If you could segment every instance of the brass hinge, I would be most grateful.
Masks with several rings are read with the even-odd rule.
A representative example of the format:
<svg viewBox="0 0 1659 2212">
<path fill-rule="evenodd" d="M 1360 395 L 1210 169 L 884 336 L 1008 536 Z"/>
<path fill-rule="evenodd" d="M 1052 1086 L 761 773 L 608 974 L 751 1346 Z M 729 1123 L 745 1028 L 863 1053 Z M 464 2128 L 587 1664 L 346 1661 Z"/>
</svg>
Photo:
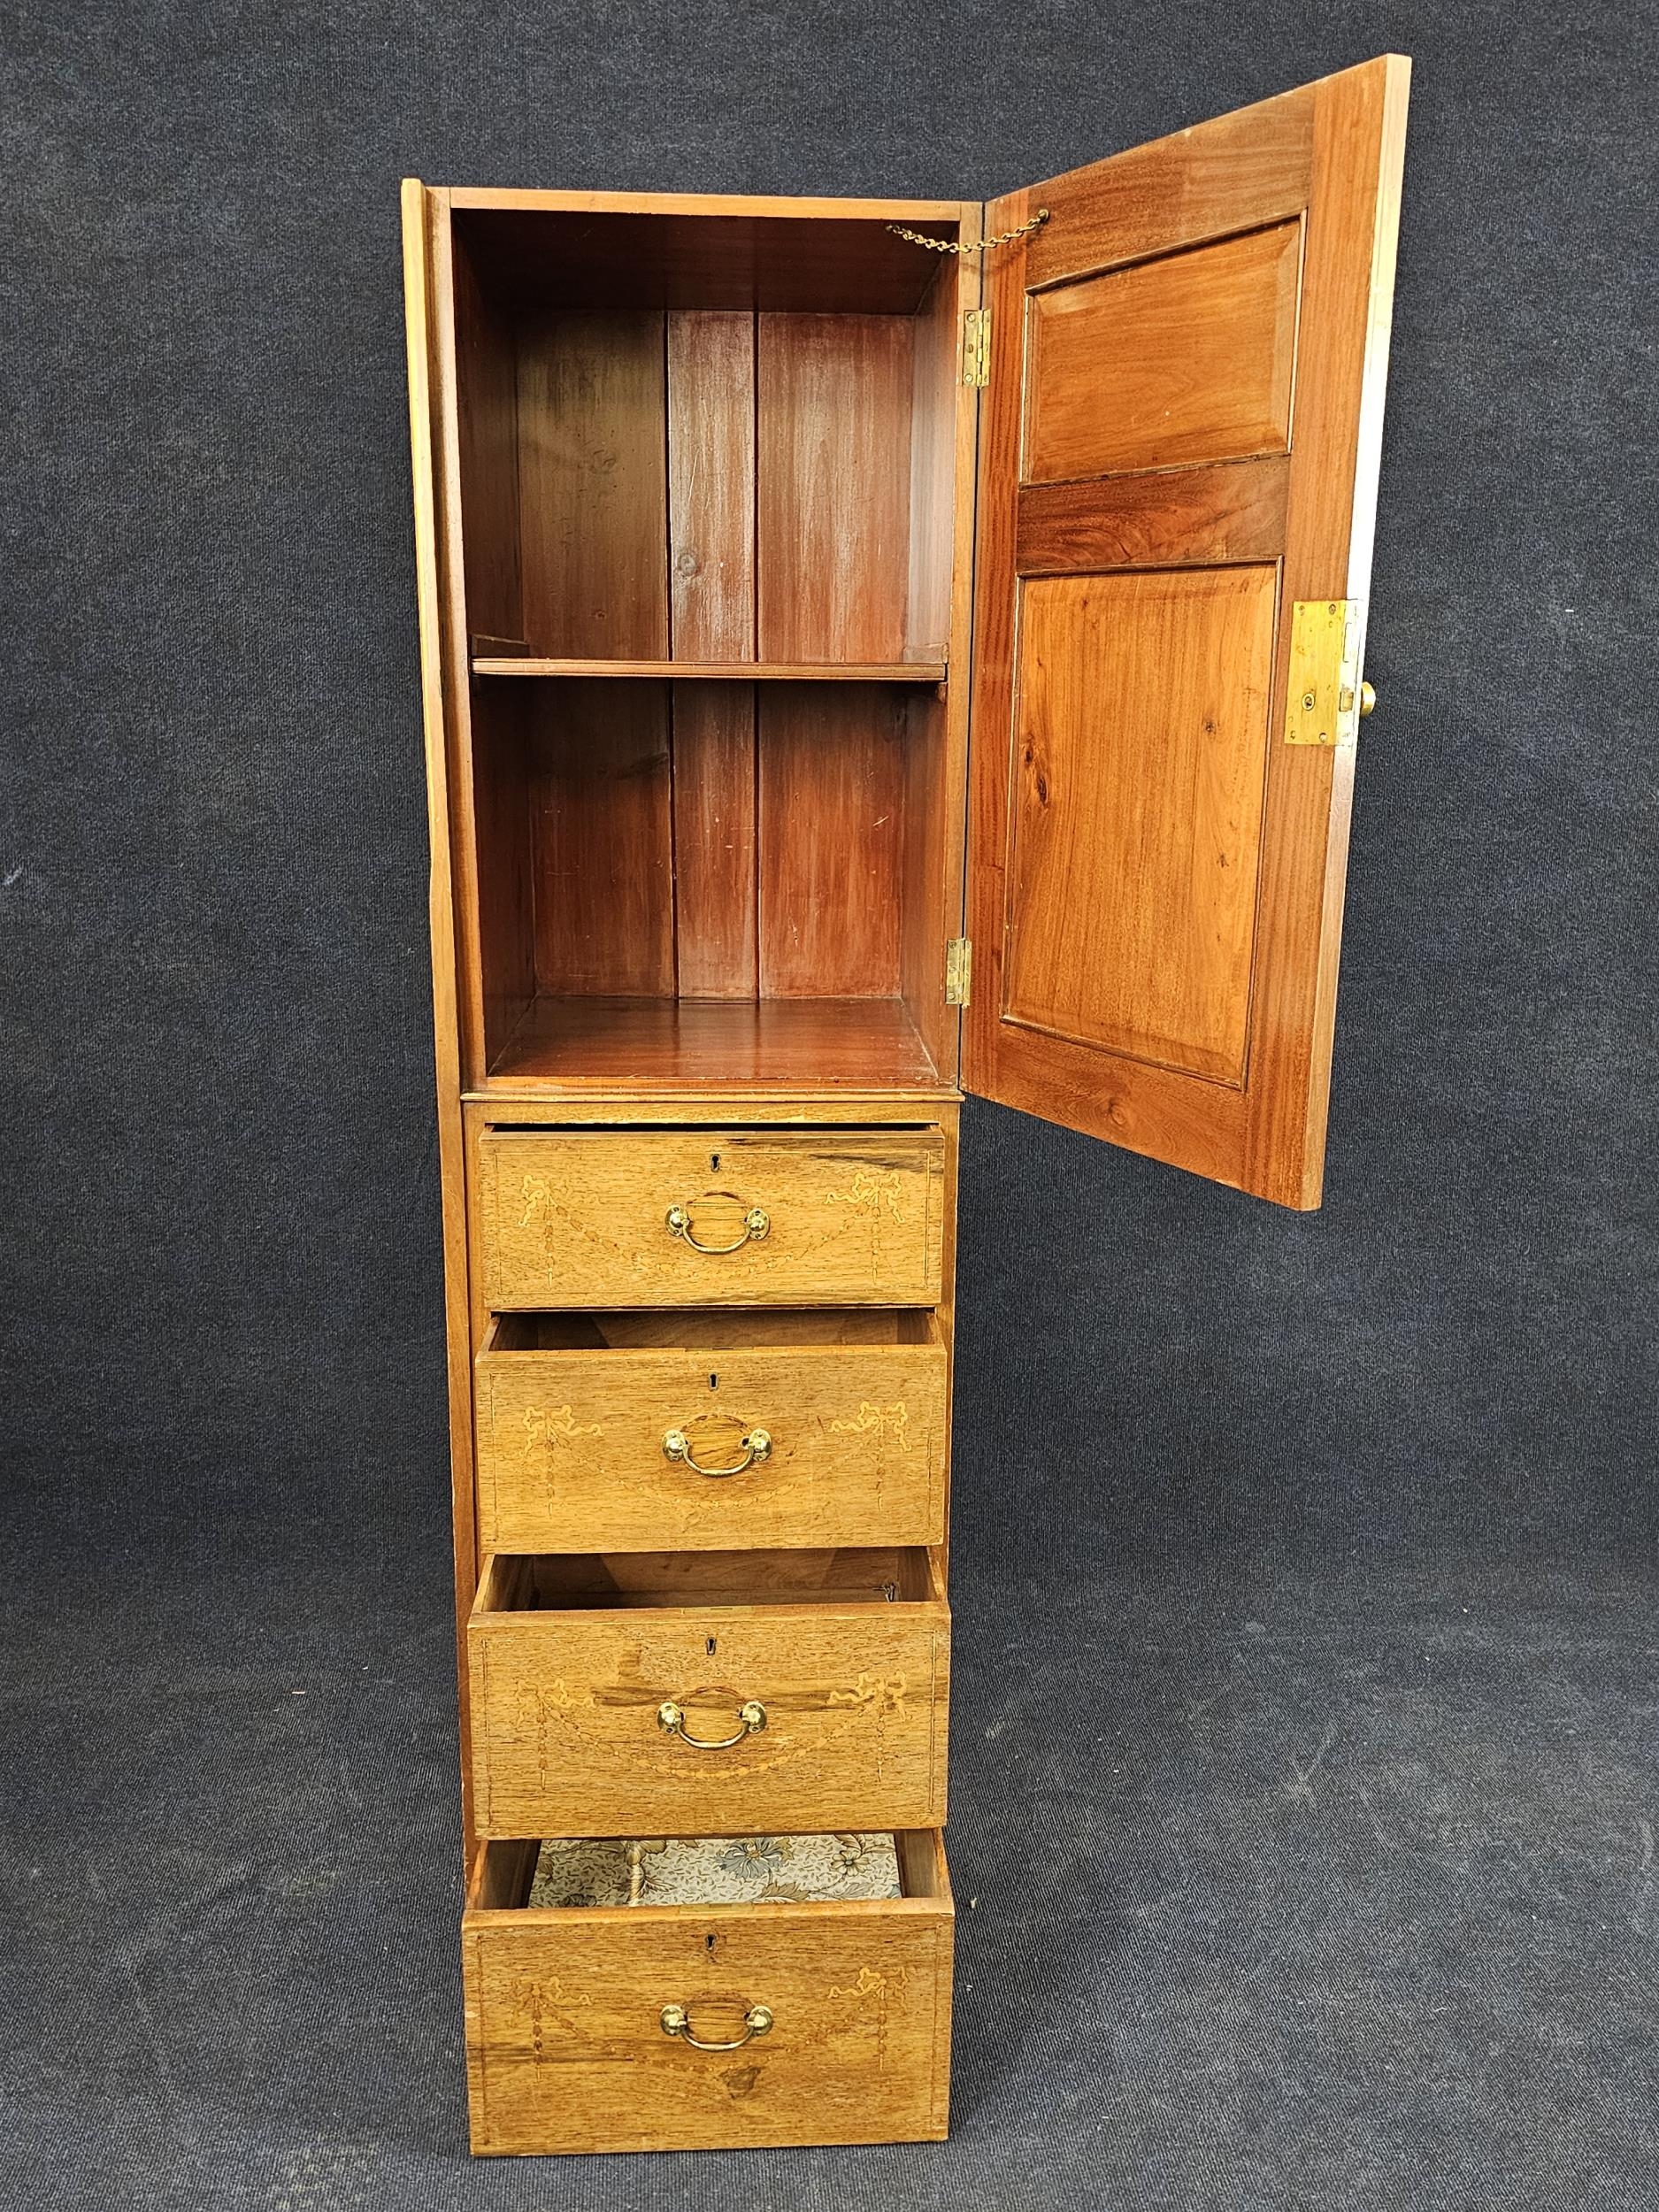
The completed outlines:
<svg viewBox="0 0 1659 2212">
<path fill-rule="evenodd" d="M 970 1002 L 972 953 L 972 941 L 964 936 L 948 941 L 946 953 L 945 1001 L 949 1006 L 964 1007 Z"/>
<path fill-rule="evenodd" d="M 987 308 L 965 310 L 964 316 L 962 382 L 968 387 L 982 388 L 989 384 L 991 311 Z"/>
<path fill-rule="evenodd" d="M 1290 650 L 1285 741 L 1289 745 L 1333 748 L 1355 741 L 1362 707 L 1358 673 L 1358 602 L 1345 600 L 1297 601 L 1294 605 Z"/>
</svg>

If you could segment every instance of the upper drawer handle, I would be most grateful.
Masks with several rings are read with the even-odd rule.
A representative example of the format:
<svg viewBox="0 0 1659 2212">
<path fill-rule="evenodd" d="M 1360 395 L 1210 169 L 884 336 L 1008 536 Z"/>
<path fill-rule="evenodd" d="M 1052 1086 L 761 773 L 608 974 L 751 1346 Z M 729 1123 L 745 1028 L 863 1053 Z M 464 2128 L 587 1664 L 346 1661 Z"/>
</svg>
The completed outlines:
<svg viewBox="0 0 1659 2212">
<path fill-rule="evenodd" d="M 689 1735 L 685 1727 L 686 1715 L 683 1707 L 671 1700 L 659 1706 L 657 1717 L 658 1725 L 665 1733 L 677 1736 L 687 1744 L 700 1750 L 718 1751 L 734 1747 L 743 1741 L 750 1734 L 764 1729 L 767 1724 L 765 1708 L 757 1701 L 750 1700 L 742 1704 L 737 1714 L 741 1725 L 733 1735 L 720 1740 L 704 1740 Z"/>
<path fill-rule="evenodd" d="M 731 1243 L 714 1245 L 701 1242 L 694 1233 L 690 1211 L 687 1207 L 676 1204 L 667 1210 L 665 1223 L 669 1234 L 680 1238 L 695 1249 L 706 1254 L 719 1255 L 736 1251 L 751 1240 L 760 1240 L 769 1233 L 770 1216 L 760 1207 L 750 1208 L 745 1215 L 741 1233 Z M 736 1202 L 734 1193 L 709 1193 L 704 1195 L 731 1198 Z"/>
<path fill-rule="evenodd" d="M 773 2015 L 770 2008 L 763 2005 L 751 2006 L 746 2012 L 744 2034 L 732 2041 L 708 2041 L 698 2039 L 691 2031 L 688 2012 L 686 2006 L 672 2003 L 663 2007 L 659 2017 L 664 2034 L 680 2039 L 693 2048 L 709 2052 L 727 2052 L 742 2047 L 750 2039 L 764 2036 L 773 2025 Z"/>
<path fill-rule="evenodd" d="M 671 1460 L 680 1461 L 702 1476 L 718 1479 L 739 1475 L 768 1458 L 773 1445 L 769 1432 L 759 1426 L 751 1429 L 741 1438 L 742 1455 L 730 1466 L 709 1466 L 697 1462 L 687 1432 L 677 1428 L 667 1430 L 663 1438 L 663 1452 Z"/>
</svg>

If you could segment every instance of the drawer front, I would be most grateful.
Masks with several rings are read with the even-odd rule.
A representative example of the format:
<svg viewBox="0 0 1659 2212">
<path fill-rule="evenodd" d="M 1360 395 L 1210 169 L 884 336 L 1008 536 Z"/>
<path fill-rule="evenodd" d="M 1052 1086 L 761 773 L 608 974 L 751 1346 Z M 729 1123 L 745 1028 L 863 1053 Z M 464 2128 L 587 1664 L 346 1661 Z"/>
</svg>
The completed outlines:
<svg viewBox="0 0 1659 2212">
<path fill-rule="evenodd" d="M 688 1549 L 939 1543 L 943 1540 L 947 1354 L 928 1316 L 928 1342 L 587 1350 L 483 1350 L 477 1362 L 477 1466 L 480 1546 L 488 1552 Z"/>
<path fill-rule="evenodd" d="M 945 1147 L 941 1132 L 930 1130 L 634 1133 L 486 1131 L 480 1142 L 478 1233 L 485 1302 L 501 1311 L 557 1307 L 826 1304 L 934 1305 L 941 1295 Z"/>
<path fill-rule="evenodd" d="M 940 1826 L 944 1823 L 949 1635 L 947 1605 L 929 1602 L 652 1608 L 617 1611 L 474 1614 L 468 1631 L 475 1822 L 481 1836 L 502 1837 L 832 1832 Z M 686 1732 L 703 1740 L 740 1739 L 721 1749 L 698 1747 L 664 1730 L 658 1715 L 664 1702 L 682 1708 Z M 753 1701 L 764 1709 L 764 1726 L 745 1733 L 741 1712 Z"/>
<path fill-rule="evenodd" d="M 876 1903 L 498 1911 L 469 1908 L 462 1926 L 473 2147 L 480 2154 L 736 2147 L 940 2139 L 947 2129 L 953 1917 L 937 1837 L 928 1839 L 940 1861 L 940 1894 Z M 733 2051 L 707 2052 L 663 2031 L 662 2011 L 682 2006 L 699 2041 L 733 2041 L 746 2035 L 755 2007 L 764 2007 L 772 2024 Z"/>
</svg>

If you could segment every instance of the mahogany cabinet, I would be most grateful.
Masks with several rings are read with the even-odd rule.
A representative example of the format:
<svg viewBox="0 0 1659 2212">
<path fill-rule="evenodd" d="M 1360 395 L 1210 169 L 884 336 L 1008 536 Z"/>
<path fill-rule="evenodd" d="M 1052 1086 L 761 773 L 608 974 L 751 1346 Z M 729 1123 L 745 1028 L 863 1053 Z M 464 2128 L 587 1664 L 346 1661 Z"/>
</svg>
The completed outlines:
<svg viewBox="0 0 1659 2212">
<path fill-rule="evenodd" d="M 404 187 L 405 260 L 426 750 L 469 1899 L 463 1932 L 474 2147 L 504 2152 L 856 2141 L 944 2134 L 949 2066 L 951 1903 L 943 1847 L 950 1624 L 946 1584 L 958 1102 L 970 1090 L 1296 1209 L 1318 1204 L 1409 70 L 1389 57 L 990 204 L 783 200 Z M 542 1839 L 683 1837 L 777 1840 L 865 1830 L 895 1839 L 898 1893 L 875 1900 L 758 1892 L 753 1902 L 532 1904 Z"/>
</svg>

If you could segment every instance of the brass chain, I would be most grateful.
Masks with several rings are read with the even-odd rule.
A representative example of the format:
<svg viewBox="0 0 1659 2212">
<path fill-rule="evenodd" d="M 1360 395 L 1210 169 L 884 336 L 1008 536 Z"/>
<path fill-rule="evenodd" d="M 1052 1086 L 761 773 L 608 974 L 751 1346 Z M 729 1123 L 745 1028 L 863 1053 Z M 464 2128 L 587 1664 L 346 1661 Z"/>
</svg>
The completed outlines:
<svg viewBox="0 0 1659 2212">
<path fill-rule="evenodd" d="M 889 222 L 885 227 L 889 232 L 926 249 L 945 254 L 967 255 L 985 252 L 1023 237 L 1046 224 L 1049 219 L 1049 210 L 1041 207 L 1032 218 L 1014 229 L 968 244 L 933 238 L 901 225 Z"/>
</svg>

